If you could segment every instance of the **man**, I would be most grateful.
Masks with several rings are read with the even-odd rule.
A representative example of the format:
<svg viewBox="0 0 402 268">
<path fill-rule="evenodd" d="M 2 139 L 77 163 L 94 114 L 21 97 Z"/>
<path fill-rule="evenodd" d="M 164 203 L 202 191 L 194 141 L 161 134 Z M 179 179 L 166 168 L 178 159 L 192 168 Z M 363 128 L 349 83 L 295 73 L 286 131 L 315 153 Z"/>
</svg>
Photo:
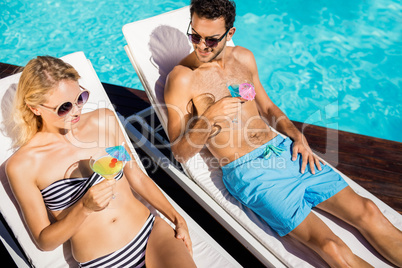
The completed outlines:
<svg viewBox="0 0 402 268">
<path fill-rule="evenodd" d="M 311 207 L 317 207 L 336 216 L 357 228 L 365 237 L 383 256 L 396 265 L 402 266 L 402 233 L 393 226 L 382 214 L 372 201 L 361 197 L 354 192 L 341 177 L 328 166 L 322 164 L 312 152 L 305 138 L 268 96 L 260 82 L 255 59 L 250 51 L 242 47 L 227 47 L 226 42 L 232 38 L 236 30 L 233 26 L 235 18 L 235 4 L 228 0 L 191 0 L 191 22 L 187 31 L 195 50 L 171 71 L 167 80 L 164 97 L 168 108 L 168 133 L 172 144 L 171 148 L 178 161 L 185 162 L 201 150 L 205 145 L 222 166 L 224 184 L 231 194 L 262 217 L 281 236 L 289 234 L 314 250 L 331 266 L 370 266 L 357 256 L 311 211 Z M 254 100 L 247 100 L 240 97 L 230 97 L 230 92 L 228 88 L 230 84 L 254 85 L 256 95 Z M 290 138 L 285 139 L 270 130 L 269 124 Z"/>
</svg>

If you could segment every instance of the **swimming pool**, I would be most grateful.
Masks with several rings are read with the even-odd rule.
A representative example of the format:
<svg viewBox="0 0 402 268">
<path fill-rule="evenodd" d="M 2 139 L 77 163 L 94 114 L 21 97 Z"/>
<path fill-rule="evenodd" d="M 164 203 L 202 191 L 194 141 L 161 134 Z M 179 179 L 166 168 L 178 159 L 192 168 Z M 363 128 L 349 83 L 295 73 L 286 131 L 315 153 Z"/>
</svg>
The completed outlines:
<svg viewBox="0 0 402 268">
<path fill-rule="evenodd" d="M 293 0 L 289 1 L 265 0 L 255 1 L 237 0 L 238 14 L 235 24 L 237 31 L 234 37 L 235 44 L 249 48 L 256 56 L 261 80 L 270 97 L 291 119 L 366 135 L 402 142 L 402 75 L 402 5 L 397 0 L 325 0 L 309 1 Z M 156 0 L 132 1 L 103 1 L 51 0 L 43 1 L 1 0 L 0 5 L 0 33 L 2 41 L 0 45 L 0 62 L 24 66 L 33 56 L 46 54 L 59 57 L 69 53 L 82 50 L 92 62 L 101 80 L 108 83 L 143 89 L 135 73 L 123 48 L 125 42 L 121 29 L 124 24 L 156 15 L 188 5 L 190 1 Z"/>
</svg>

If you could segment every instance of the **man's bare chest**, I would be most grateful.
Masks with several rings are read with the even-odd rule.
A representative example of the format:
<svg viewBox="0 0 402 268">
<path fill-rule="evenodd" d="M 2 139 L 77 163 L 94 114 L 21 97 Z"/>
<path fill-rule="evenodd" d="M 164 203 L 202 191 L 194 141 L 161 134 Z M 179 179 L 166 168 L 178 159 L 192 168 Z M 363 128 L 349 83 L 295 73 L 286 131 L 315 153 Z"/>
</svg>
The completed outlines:
<svg viewBox="0 0 402 268">
<path fill-rule="evenodd" d="M 245 68 L 234 68 L 223 70 L 218 69 L 220 68 L 212 68 L 208 70 L 200 70 L 195 73 L 193 81 L 193 98 L 201 94 L 209 93 L 215 96 L 215 102 L 225 97 L 231 96 L 228 87 L 229 84 L 237 83 L 241 83 L 246 80 L 251 81 L 251 76 L 249 71 Z"/>
</svg>

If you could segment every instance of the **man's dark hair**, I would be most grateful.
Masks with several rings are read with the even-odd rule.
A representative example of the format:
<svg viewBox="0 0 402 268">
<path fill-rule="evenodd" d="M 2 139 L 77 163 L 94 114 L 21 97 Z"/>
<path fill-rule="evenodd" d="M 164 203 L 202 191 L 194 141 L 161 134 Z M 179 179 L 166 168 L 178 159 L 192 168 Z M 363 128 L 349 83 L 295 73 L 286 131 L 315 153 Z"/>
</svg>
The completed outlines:
<svg viewBox="0 0 402 268">
<path fill-rule="evenodd" d="M 232 28 L 235 20 L 236 12 L 236 4 L 231 0 L 191 0 L 190 9 L 191 18 L 195 12 L 200 18 L 204 18 L 213 20 L 222 17 L 225 19 L 225 23 L 226 29 Z"/>
</svg>

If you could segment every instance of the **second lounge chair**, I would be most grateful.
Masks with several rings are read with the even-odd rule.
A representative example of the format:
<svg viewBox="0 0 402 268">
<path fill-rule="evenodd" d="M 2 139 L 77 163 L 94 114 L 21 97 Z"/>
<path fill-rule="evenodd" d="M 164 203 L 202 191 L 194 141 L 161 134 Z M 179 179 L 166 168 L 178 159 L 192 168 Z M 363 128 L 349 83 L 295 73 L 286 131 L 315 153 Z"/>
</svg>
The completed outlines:
<svg viewBox="0 0 402 268">
<path fill-rule="evenodd" d="M 143 149 L 158 163 L 163 163 L 162 168 L 166 170 L 175 180 L 179 184 L 263 263 L 268 266 L 279 267 L 323 267 L 327 264 L 314 252 L 297 241 L 288 237 L 279 237 L 262 219 L 231 196 L 223 185 L 221 169 L 204 161 L 203 155 L 207 154 L 205 149 L 182 165 L 187 176 L 182 173 L 173 164 L 165 165 L 169 158 L 164 156 L 155 146 L 148 141 L 131 124 L 125 124 L 130 137 L 137 138 L 143 145 Z M 149 126 L 140 116 L 155 112 L 159 119 L 165 132 L 167 133 L 167 112 L 163 99 L 163 93 L 166 77 L 175 65 L 192 51 L 192 46 L 187 39 L 186 32 L 190 19 L 190 14 L 188 6 L 180 9 L 166 13 L 147 19 L 127 24 L 122 29 L 127 42 L 126 51 L 140 79 L 154 110 L 148 110 L 128 118 L 127 121 L 136 121 L 142 124 L 144 130 L 150 130 L 152 137 L 161 137 L 158 133 Z M 375 267 L 392 267 L 386 260 L 379 255 L 355 229 L 336 218 L 319 210 L 312 210 L 352 249 L 354 253 L 367 261 Z M 346 176 L 341 174 L 353 189 L 357 193 L 374 201 L 387 218 L 398 228 L 402 230 L 402 216 L 380 200 Z M 233 45 L 232 41 L 227 45 Z M 158 139 L 163 141 L 163 137 Z"/>
</svg>

